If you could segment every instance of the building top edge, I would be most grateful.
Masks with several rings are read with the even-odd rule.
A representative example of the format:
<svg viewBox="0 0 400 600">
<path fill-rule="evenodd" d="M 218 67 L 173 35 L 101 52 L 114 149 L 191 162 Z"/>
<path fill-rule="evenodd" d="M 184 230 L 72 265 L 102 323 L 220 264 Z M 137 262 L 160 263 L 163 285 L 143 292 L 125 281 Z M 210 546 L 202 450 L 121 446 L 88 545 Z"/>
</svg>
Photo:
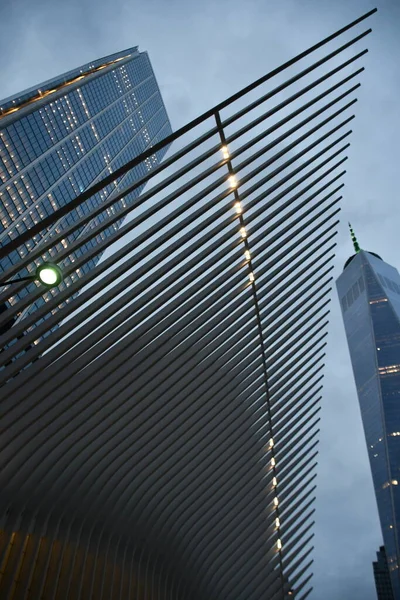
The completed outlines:
<svg viewBox="0 0 400 600">
<path fill-rule="evenodd" d="M 359 253 L 356 253 L 348 258 L 344 265 L 343 270 L 345 270 L 348 266 Z M 373 256 L 379 259 L 379 260 L 383 260 L 378 254 L 374 253 L 375 252 L 361 250 L 360 253 L 364 252 Z"/>
<path fill-rule="evenodd" d="M 0 114 L 5 111 L 29 100 L 35 94 L 40 91 L 42 93 L 46 92 L 55 86 L 57 87 L 82 73 L 98 67 L 103 64 L 111 62 L 130 55 L 134 56 L 140 54 L 138 50 L 138 46 L 133 47 L 105 56 L 77 67 L 60 75 L 58 75 L 44 82 L 32 86 L 22 91 L 1 100 L 0 101 Z"/>
</svg>

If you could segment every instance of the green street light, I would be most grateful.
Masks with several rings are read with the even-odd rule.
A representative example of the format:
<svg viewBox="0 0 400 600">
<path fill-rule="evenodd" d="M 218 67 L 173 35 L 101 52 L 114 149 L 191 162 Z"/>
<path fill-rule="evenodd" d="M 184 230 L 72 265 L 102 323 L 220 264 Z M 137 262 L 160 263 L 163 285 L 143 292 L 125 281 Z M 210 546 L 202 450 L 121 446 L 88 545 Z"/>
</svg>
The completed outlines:
<svg viewBox="0 0 400 600">
<path fill-rule="evenodd" d="M 43 263 L 37 268 L 36 273 L 35 279 L 39 280 L 42 284 L 50 288 L 57 286 L 61 283 L 63 279 L 63 275 L 61 269 L 56 264 L 50 263 Z"/>
<path fill-rule="evenodd" d="M 43 263 L 38 267 L 37 267 L 35 275 L 24 277 L 17 278 L 13 280 L 7 281 L 0 281 L 0 286 L 4 285 L 8 285 L 21 282 L 22 281 L 32 281 L 37 280 L 41 283 L 48 288 L 57 287 L 63 280 L 63 275 L 61 270 L 59 266 L 53 263 L 46 262 L 48 263 Z"/>
</svg>

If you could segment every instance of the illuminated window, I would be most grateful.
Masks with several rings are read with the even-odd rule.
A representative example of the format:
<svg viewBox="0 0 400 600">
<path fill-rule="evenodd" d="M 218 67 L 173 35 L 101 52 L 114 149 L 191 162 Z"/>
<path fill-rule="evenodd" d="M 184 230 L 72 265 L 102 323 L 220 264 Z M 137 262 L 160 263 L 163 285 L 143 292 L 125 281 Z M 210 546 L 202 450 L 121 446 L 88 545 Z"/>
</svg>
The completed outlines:
<svg viewBox="0 0 400 600">
<path fill-rule="evenodd" d="M 242 227 L 240 230 L 241 237 L 244 239 L 245 237 L 246 239 L 247 233 L 245 227 Z"/>
<path fill-rule="evenodd" d="M 280 526 L 280 522 L 279 518 L 276 518 L 275 520 L 275 524 L 276 528 L 279 528 Z"/>
<path fill-rule="evenodd" d="M 389 374 L 400 372 L 400 364 L 394 364 L 396 365 L 391 365 L 380 367 L 378 369 L 380 375 L 384 375 Z"/>
<path fill-rule="evenodd" d="M 371 304 L 375 304 L 383 302 L 387 302 L 388 300 L 387 298 L 383 298 L 381 299 L 373 300 L 368 303 Z"/>
<path fill-rule="evenodd" d="M 244 254 L 247 261 L 250 261 L 251 257 L 250 251 L 248 250 L 246 250 Z"/>
<path fill-rule="evenodd" d="M 277 547 L 279 551 L 282 547 L 282 543 L 280 539 L 278 539 L 277 542 Z"/>
<path fill-rule="evenodd" d="M 271 458 L 271 462 L 270 460 L 271 466 L 275 466 L 276 464 L 275 458 Z"/>
<path fill-rule="evenodd" d="M 272 484 L 273 482 L 273 486 L 277 486 L 277 478 L 275 477 L 273 477 Z"/>
<path fill-rule="evenodd" d="M 274 445 L 274 441 L 272 437 L 269 441 L 269 446 L 271 449 Z"/>
<path fill-rule="evenodd" d="M 255 278 L 254 273 L 252 272 L 250 272 L 249 276 L 250 282 L 254 282 Z"/>
<path fill-rule="evenodd" d="M 278 506 L 279 502 L 279 501 L 277 497 L 274 497 L 273 502 L 274 506 Z"/>
</svg>

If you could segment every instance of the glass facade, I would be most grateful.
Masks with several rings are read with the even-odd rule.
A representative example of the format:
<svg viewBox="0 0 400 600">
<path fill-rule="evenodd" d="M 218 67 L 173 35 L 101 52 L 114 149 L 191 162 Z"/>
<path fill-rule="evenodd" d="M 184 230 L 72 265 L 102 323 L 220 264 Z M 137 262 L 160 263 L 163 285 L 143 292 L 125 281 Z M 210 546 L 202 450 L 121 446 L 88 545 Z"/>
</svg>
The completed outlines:
<svg viewBox="0 0 400 600">
<path fill-rule="evenodd" d="M 373 566 L 374 578 L 376 587 L 377 595 L 378 600 L 393 600 L 393 595 L 388 566 L 386 554 L 384 546 L 381 546 L 377 554 L 377 561 L 373 562 Z"/>
<path fill-rule="evenodd" d="M 166 110 L 147 54 L 134 47 L 92 62 L 0 102 L 0 243 L 4 244 L 65 204 L 91 186 L 167 136 L 172 132 Z M 165 155 L 168 148 L 164 148 L 63 218 L 42 236 L 37 236 L 0 262 L 0 271 L 4 271 L 23 257 L 45 237 L 61 232 L 82 216 L 91 207 L 99 205 L 151 170 Z M 81 235 L 134 200 L 143 191 L 141 186 L 72 234 L 65 237 L 58 246 L 45 255 L 44 260 L 50 260 L 59 250 L 64 250 Z M 93 247 L 119 227 L 119 220 L 65 259 L 61 267 L 72 264 L 89 246 Z M 100 258 L 99 254 L 67 277 L 58 289 L 63 289 L 92 268 Z M 29 313 L 46 302 L 57 290 L 49 290 L 35 303 L 28 308 Z M 28 286 L 9 300 L 12 305 L 28 293 Z M 19 275 L 28 275 L 28 270 L 22 270 Z"/>
<path fill-rule="evenodd" d="M 380 520 L 395 600 L 400 599 L 399 556 L 400 478 L 400 276 L 396 269 L 384 262 L 380 258 L 361 250 L 347 265 L 337 281 L 337 286 L 360 406 Z"/>
</svg>

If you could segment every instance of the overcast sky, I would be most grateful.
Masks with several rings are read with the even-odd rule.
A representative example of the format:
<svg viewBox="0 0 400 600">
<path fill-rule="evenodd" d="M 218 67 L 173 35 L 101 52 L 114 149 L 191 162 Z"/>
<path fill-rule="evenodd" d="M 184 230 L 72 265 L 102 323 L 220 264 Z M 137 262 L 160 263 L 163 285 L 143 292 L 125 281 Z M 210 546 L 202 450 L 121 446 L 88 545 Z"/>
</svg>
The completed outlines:
<svg viewBox="0 0 400 600">
<path fill-rule="evenodd" d="M 338 276 L 351 249 L 346 223 L 351 220 L 363 248 L 374 251 L 398 268 L 400 247 L 398 210 L 400 118 L 399 114 L 400 68 L 400 3 L 395 1 L 343 0 L 202 0 L 67 0 L 14 0 L 0 3 L 0 53 L 2 57 L 0 99 L 94 59 L 134 45 L 149 53 L 174 130 L 260 76 L 375 6 L 380 10 L 368 22 L 374 31 L 367 41 L 370 52 L 363 60 L 366 70 L 362 77 L 348 163 L 335 275 Z M 375 501 L 356 394 L 344 332 L 335 291 L 331 317 L 322 417 L 315 540 L 314 591 L 312 597 L 317 600 L 371 600 L 376 598 L 371 564 L 381 540 Z"/>
</svg>

